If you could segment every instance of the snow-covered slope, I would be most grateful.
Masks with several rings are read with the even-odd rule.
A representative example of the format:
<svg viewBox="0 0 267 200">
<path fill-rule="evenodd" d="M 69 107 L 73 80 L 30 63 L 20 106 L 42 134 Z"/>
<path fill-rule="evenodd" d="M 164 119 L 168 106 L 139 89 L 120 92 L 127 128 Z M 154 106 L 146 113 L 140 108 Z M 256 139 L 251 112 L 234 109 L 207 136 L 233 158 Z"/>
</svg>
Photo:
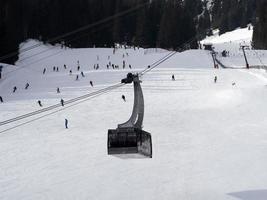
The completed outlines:
<svg viewBox="0 0 267 200">
<path fill-rule="evenodd" d="M 248 25 L 248 28 L 239 29 L 220 35 L 219 34 L 215 32 L 214 36 L 208 37 L 201 42 L 203 44 L 213 44 L 214 48 L 215 51 L 218 52 L 218 59 L 225 65 L 229 67 L 244 68 L 246 65 L 243 53 L 241 48 L 240 47 L 241 45 L 245 45 L 249 47 L 246 49 L 246 53 L 249 65 L 254 66 L 263 66 L 263 65 L 267 66 L 267 56 L 266 51 L 258 50 L 253 49 L 251 45 L 252 45 L 252 41 L 253 27 L 250 25 Z M 221 52 L 225 50 L 225 51 L 229 52 L 229 56 L 225 57 L 222 57 Z"/>
<path fill-rule="evenodd" d="M 255 194 L 258 199 L 266 199 L 267 167 L 267 137 L 266 133 L 267 123 L 266 108 L 267 94 L 266 87 L 267 79 L 264 71 L 253 69 L 249 70 L 235 69 L 213 69 L 213 64 L 209 51 L 192 50 L 177 54 L 169 60 L 142 77 L 142 84 L 145 100 L 145 108 L 144 129 L 152 134 L 153 152 L 153 159 L 124 159 L 114 156 L 108 156 L 106 146 L 108 128 L 116 128 L 117 124 L 126 121 L 131 112 L 133 101 L 133 90 L 131 85 L 114 90 L 108 93 L 20 127 L 4 132 L 8 128 L 12 128 L 16 123 L 0 127 L 0 199 L 93 199 L 97 200 L 124 199 L 134 199 L 175 200 L 179 199 L 206 200 L 232 200 L 237 199 L 254 200 Z M 6 103 L 0 104 L 0 121 L 39 109 L 37 102 L 40 99 L 45 107 L 59 102 L 61 98 L 65 100 L 92 92 L 118 82 L 129 72 L 139 71 L 166 55 L 168 52 L 144 54 L 144 49 L 118 49 L 114 55 L 111 49 L 69 49 L 63 50 L 58 47 L 42 46 L 32 52 L 23 53 L 16 66 L 4 66 L 4 77 L 0 82 L 0 94 Z M 78 76 L 80 81 L 76 81 L 78 59 L 85 77 Z M 109 61 L 120 66 L 120 69 L 105 69 Z M 64 118 L 69 119 L 69 129 L 64 128 Z M 123 60 L 133 68 L 122 69 Z M 42 51 L 46 52 L 27 59 L 24 58 Z M 22 48 L 35 43 L 37 41 L 29 41 Z M 94 64 L 99 64 L 100 70 L 93 70 Z M 53 66 L 59 66 L 59 72 L 53 72 Z M 28 90 L 23 89 L 27 81 L 30 85 Z M 126 97 L 126 103 L 120 99 L 123 93 Z M 58 86 L 62 90 L 60 94 L 55 93 Z M 14 94 L 12 90 L 15 85 L 19 88 Z M 176 81 L 171 81 L 171 74 L 175 75 Z M 90 79 L 94 82 L 94 87 L 89 86 Z M 215 76 L 219 77 L 217 83 L 213 81 Z M 44 68 L 47 68 L 46 74 L 42 73 Z M 69 75 L 70 68 L 74 72 Z M 62 66 L 67 64 L 67 70 Z"/>
</svg>

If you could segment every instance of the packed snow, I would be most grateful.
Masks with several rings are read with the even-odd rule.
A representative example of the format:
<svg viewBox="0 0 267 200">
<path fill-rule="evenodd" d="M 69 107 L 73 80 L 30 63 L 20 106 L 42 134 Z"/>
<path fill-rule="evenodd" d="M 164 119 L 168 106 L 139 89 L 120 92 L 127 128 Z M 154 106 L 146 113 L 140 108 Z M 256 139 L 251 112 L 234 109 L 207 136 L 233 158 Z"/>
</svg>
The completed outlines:
<svg viewBox="0 0 267 200">
<path fill-rule="evenodd" d="M 142 85 L 145 101 L 144 130 L 151 133 L 153 146 L 153 158 L 141 159 L 123 159 L 119 157 L 107 155 L 107 130 L 127 120 L 131 113 L 133 101 L 133 85 L 128 85 L 70 107 L 14 129 L 5 130 L 43 115 L 40 115 L 0 127 L 0 199 L 93 199 L 97 200 L 134 199 L 175 200 L 179 199 L 206 200 L 251 200 L 267 198 L 267 162 L 266 158 L 267 152 L 267 106 L 267 77 L 264 69 L 214 69 L 210 52 L 205 50 L 190 50 L 177 54 L 142 77 Z M 16 66 L 4 64 L 3 77 L 0 81 L 0 93 L 5 103 L 0 103 L 1 121 L 40 109 L 37 101 L 41 100 L 44 107 L 59 103 L 61 98 L 68 100 L 101 89 L 118 82 L 129 72 L 139 72 L 169 53 L 165 51 L 157 51 L 141 49 L 117 49 L 114 55 L 112 49 L 102 48 L 80 49 L 63 49 L 59 46 L 41 45 L 32 51 L 22 52 Z M 238 42 L 214 43 L 215 49 L 226 48 L 233 54 L 238 52 Z M 231 66 L 235 65 L 242 66 L 244 61 L 242 56 L 234 55 L 220 60 Z M 30 40 L 21 45 L 22 49 L 40 42 Z M 119 69 L 106 68 L 109 62 L 119 65 Z M 65 117 L 69 120 L 69 129 L 65 129 L 64 124 Z M 262 60 L 266 61 L 266 51 L 262 51 Z M 126 103 L 120 98 L 123 93 L 126 97 Z M 125 60 L 126 68 L 122 69 L 123 60 Z M 53 71 L 54 66 L 59 67 L 59 71 Z M 24 89 L 26 82 L 30 85 L 28 89 Z M 12 93 L 14 85 L 18 91 Z M 99 63 L 99 70 L 93 69 Z M 79 61 L 80 71 L 76 71 Z M 175 81 L 170 78 L 174 73 Z M 59 86 L 60 93 L 55 92 Z M 85 77 L 80 76 L 83 70 Z M 217 75 L 217 83 L 213 82 Z M 72 76 L 68 73 L 72 69 Z M 94 83 L 92 88 L 90 81 Z M 252 53 L 249 58 L 253 58 Z"/>
<path fill-rule="evenodd" d="M 219 36 L 219 31 L 215 31 L 215 35 L 208 37 L 201 42 L 202 45 L 207 44 L 213 44 L 214 50 L 218 53 L 217 57 L 225 66 L 233 68 L 245 68 L 246 65 L 243 52 L 240 47 L 243 45 L 248 46 L 245 50 L 249 65 L 253 68 L 258 68 L 263 65 L 266 70 L 267 68 L 267 52 L 263 50 L 252 49 L 252 43 L 253 27 L 249 24 L 247 28 L 240 28 L 231 32 L 228 32 Z M 224 58 L 221 53 L 226 50 L 229 54 Z"/>
</svg>

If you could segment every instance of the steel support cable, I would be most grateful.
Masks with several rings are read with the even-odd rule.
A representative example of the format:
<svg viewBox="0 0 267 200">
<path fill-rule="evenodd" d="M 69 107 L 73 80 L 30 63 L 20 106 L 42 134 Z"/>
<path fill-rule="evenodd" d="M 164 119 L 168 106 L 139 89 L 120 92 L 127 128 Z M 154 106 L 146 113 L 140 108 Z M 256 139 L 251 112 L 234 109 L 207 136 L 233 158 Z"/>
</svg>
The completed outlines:
<svg viewBox="0 0 267 200">
<path fill-rule="evenodd" d="M 22 126 L 33 122 L 43 118 L 54 114 L 60 112 L 69 108 L 80 104 L 85 102 L 102 95 L 107 93 L 111 91 L 112 90 L 108 90 L 101 93 L 97 94 L 96 94 L 85 99 L 76 103 L 62 108 L 58 110 L 52 112 L 33 119 L 19 124 L 3 130 L 1 132 L 0 130 L 0 134 L 14 129 Z M 125 84 L 122 84 L 117 87 L 117 88 L 121 87 Z"/>
<path fill-rule="evenodd" d="M 158 66 L 173 56 L 177 53 L 176 51 L 174 52 L 172 52 L 166 56 L 162 59 L 157 62 L 155 62 L 155 64 L 150 66 L 150 68 L 147 68 L 140 73 L 139 75 L 142 76 L 152 70 L 156 67 Z"/>
<path fill-rule="evenodd" d="M 74 30 L 63 34 L 47 40 L 46 42 L 48 43 L 52 43 L 64 38 L 80 32 L 88 29 L 102 24 L 110 21 L 116 18 L 121 17 L 131 12 L 133 12 L 149 4 L 150 3 L 149 1 L 142 4 L 140 4 L 134 7 L 116 14 L 112 16 L 110 16 L 104 19 L 98 21 L 94 23 L 83 26 Z M 16 51 L 10 53 L 0 57 L 0 61 L 17 55 L 19 53 Z M 26 52 L 38 47 L 42 45 L 40 44 L 36 44 L 21 50 L 20 53 Z"/>
<path fill-rule="evenodd" d="M 1 126 L 18 121 L 29 117 L 55 109 L 62 106 L 61 103 L 59 103 L 54 105 L 35 111 L 13 118 L 0 122 L 0 126 Z M 64 102 L 64 105 L 67 105 L 75 102 L 78 101 L 88 98 L 95 95 L 101 94 L 101 93 L 115 89 L 123 85 L 125 85 L 121 83 L 120 83 L 113 85 L 97 91 L 93 92 L 68 100 Z"/>
<path fill-rule="evenodd" d="M 46 112 L 59 107 L 62 106 L 60 103 L 59 104 L 53 105 L 36 111 L 29 113 L 13 118 L 0 122 L 0 126 L 1 126 L 21 120 L 41 113 Z M 118 83 L 118 84 L 113 85 L 95 92 L 90 93 L 82 96 L 77 97 L 73 99 L 71 99 L 65 102 L 66 105 L 82 99 L 87 98 L 100 92 L 103 92 L 110 89 L 117 88 L 117 87 L 122 85 L 122 83 Z M 162 58 L 158 60 L 162 62 L 155 61 L 151 66 L 154 68 L 154 64 L 160 63 L 158 65 L 163 62 L 167 60 L 169 57 L 170 56 L 165 56 Z M 177 53 L 175 52 L 171 52 L 171 56 L 173 53 Z"/>
<path fill-rule="evenodd" d="M 184 50 L 186 46 L 196 39 L 198 36 L 199 35 L 195 36 L 191 38 L 187 41 L 181 45 L 176 48 L 175 51 L 172 51 L 157 61 L 152 64 L 148 69 L 148 67 L 139 73 L 140 76 L 142 76 L 153 69 L 161 64 L 167 60 L 175 55 L 175 54 Z"/>
<path fill-rule="evenodd" d="M 28 117 L 33 116 L 39 114 L 43 112 L 47 112 L 48 111 L 56 108 L 62 106 L 61 104 L 57 104 L 52 106 L 51 106 L 34 112 L 19 116 L 15 118 L 10 119 L 5 121 L 0 122 L 0 126 L 2 126 L 12 122 L 27 118 Z M 97 94 L 101 95 L 101 91 L 103 93 L 116 88 L 120 87 L 125 84 L 119 83 L 118 84 L 111 86 L 108 87 L 98 91 L 88 94 L 72 99 L 65 102 L 65 104 L 69 104 L 85 98 L 88 98 L 94 95 L 98 95 Z M 171 57 L 177 53 L 177 51 L 173 51 L 175 52 L 171 52 L 157 61 L 152 64 L 152 67 L 147 69 L 147 68 L 141 72 L 141 76 L 150 71 L 167 60 Z M 196 38 L 194 37 L 193 37 L 188 41 L 179 47 L 184 46 L 187 44 L 188 44 Z M 20 125 L 25 125 L 23 124 L 22 124 Z M 49 109 L 47 110 L 44 109 Z M 30 124 L 30 121 L 29 122 Z"/>
<path fill-rule="evenodd" d="M 55 109 L 62 106 L 61 103 L 60 103 L 53 105 L 30 113 L 29 113 L 13 118 L 0 122 L 0 126 L 1 126 L 18 121 L 42 113 Z M 64 105 L 70 104 L 83 99 L 88 98 L 99 93 L 100 93 L 117 88 L 123 85 L 125 85 L 121 83 L 120 83 L 113 85 L 103 89 L 84 95 L 65 101 Z M 155 62 L 150 66 L 154 67 L 152 69 L 165 61 L 176 52 L 171 52 L 171 53 Z M 144 74 L 143 72 L 142 76 Z"/>
</svg>

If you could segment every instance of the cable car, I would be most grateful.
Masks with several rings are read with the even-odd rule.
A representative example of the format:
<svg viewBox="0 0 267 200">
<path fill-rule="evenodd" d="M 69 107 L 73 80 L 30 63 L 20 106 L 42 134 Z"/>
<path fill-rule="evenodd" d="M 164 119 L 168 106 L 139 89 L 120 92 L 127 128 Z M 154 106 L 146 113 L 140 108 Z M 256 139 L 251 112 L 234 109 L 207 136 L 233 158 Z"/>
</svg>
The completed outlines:
<svg viewBox="0 0 267 200">
<path fill-rule="evenodd" d="M 143 156 L 152 158 L 152 141 L 151 134 L 143 130 L 142 131 L 142 126 L 144 114 L 144 100 L 139 78 L 138 74 L 128 73 L 127 77 L 121 80 L 121 83 L 129 84 L 132 83 L 134 84 L 134 104 L 132 114 L 129 120 L 126 122 L 118 125 L 117 129 L 108 129 L 108 139 L 107 143 L 108 155 L 121 154 L 138 154 Z"/>
</svg>

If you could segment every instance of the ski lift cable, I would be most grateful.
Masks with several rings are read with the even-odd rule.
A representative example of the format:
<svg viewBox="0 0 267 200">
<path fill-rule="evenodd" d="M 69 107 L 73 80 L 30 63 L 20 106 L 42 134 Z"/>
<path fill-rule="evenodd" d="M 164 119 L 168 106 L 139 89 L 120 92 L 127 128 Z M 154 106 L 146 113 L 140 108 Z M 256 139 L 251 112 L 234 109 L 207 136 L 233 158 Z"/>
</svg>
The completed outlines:
<svg viewBox="0 0 267 200">
<path fill-rule="evenodd" d="M 78 28 L 74 30 L 63 34 L 47 40 L 46 42 L 51 43 L 55 42 L 66 37 L 68 37 L 75 34 L 93 27 L 100 25 L 104 23 L 109 22 L 117 18 L 124 16 L 141 8 L 144 7 L 150 3 L 149 1 L 142 4 L 140 4 L 134 7 L 116 14 L 108 17 L 104 19 L 98 21 Z M 10 53 L 0 57 L 0 61 L 17 55 L 19 53 L 16 51 Z M 20 53 L 22 53 L 28 51 L 29 51 L 42 45 L 43 44 L 36 44 L 21 50 Z"/>
<path fill-rule="evenodd" d="M 53 105 L 36 111 L 29 113 L 13 118 L 0 122 L 0 126 L 1 126 L 17 121 L 30 117 L 34 115 L 35 115 L 57 108 L 61 106 L 60 102 L 59 104 Z M 118 84 L 113 85 L 103 89 L 81 96 L 77 97 L 73 99 L 71 99 L 65 102 L 65 104 L 73 103 L 73 102 L 86 98 L 90 97 L 90 96 L 100 92 L 115 88 L 121 85 L 122 85 L 122 83 L 118 83 Z M 168 59 L 169 57 L 164 56 L 164 57 L 160 59 L 156 62 L 151 65 L 152 70 L 153 69 L 155 64 L 162 63 Z M 171 55 L 175 54 L 173 53 L 175 52 L 171 52 Z"/>
<path fill-rule="evenodd" d="M 77 105 L 81 104 L 92 99 L 107 93 L 111 91 L 112 90 L 107 90 L 101 93 L 96 94 L 85 99 L 83 99 L 83 100 L 62 108 L 58 110 L 52 112 L 33 119 L 27 121 L 14 126 L 8 128 L 1 131 L 0 130 L 0 134 L 2 134 L 9 131 L 17 128 L 31 123 L 35 121 L 39 120 L 43 118 L 54 114 L 65 110 L 71 107 L 73 107 Z M 124 84 L 120 85 L 116 88 L 123 86 Z M 115 89 L 114 87 L 113 89 Z"/>
<path fill-rule="evenodd" d="M 35 111 L 13 118 L 0 122 L 0 126 L 4 126 L 4 125 L 18 121 L 36 115 L 52 110 L 62 106 L 60 103 Z M 67 105 L 83 99 L 88 98 L 99 93 L 114 89 L 123 85 L 124 85 L 123 83 L 119 83 L 114 85 L 113 85 L 97 91 L 77 97 L 73 99 L 68 100 L 64 103 Z M 166 56 L 160 59 L 156 62 L 151 65 L 151 69 L 167 60 L 167 59 L 175 53 L 177 52 L 171 52 L 170 56 Z"/>
<path fill-rule="evenodd" d="M 61 103 L 60 103 L 35 111 L 16 117 L 0 122 L 0 126 L 1 126 L 14 122 L 30 117 L 36 115 L 52 110 L 62 106 Z M 100 94 L 105 92 L 108 91 L 115 89 L 125 84 L 119 83 L 117 84 L 116 84 L 94 92 L 92 92 L 88 94 L 71 99 L 64 102 L 64 105 L 66 105 L 77 102 L 78 101 L 89 98 L 92 96 Z"/>
<path fill-rule="evenodd" d="M 1 126 L 18 121 L 35 115 L 52 110 L 57 108 L 61 106 L 61 104 L 56 104 L 43 109 L 38 110 L 30 113 L 13 118 L 0 122 L 0 126 Z M 88 98 L 94 95 L 99 94 L 99 95 L 104 92 L 107 91 L 112 90 L 124 85 L 123 83 L 120 83 L 113 85 L 103 89 L 81 96 L 75 98 L 67 101 L 66 100 L 65 104 L 75 103 L 74 102 L 87 98 Z M 161 64 L 170 58 L 178 52 L 179 51 L 173 51 L 175 52 L 171 52 L 152 64 L 151 67 L 152 68 L 147 68 L 140 73 L 138 74 L 142 76 Z M 192 37 L 189 41 L 189 42 L 194 40 L 195 38 L 196 37 Z M 184 44 L 188 44 L 188 42 L 181 45 L 180 46 L 180 47 L 186 45 Z"/>
<path fill-rule="evenodd" d="M 184 50 L 185 50 L 186 45 L 190 44 L 190 43 L 196 39 L 199 35 L 197 35 L 191 38 L 187 41 L 181 45 L 176 48 L 175 51 L 172 51 L 157 61 L 152 64 L 148 69 L 148 67 L 139 73 L 140 76 L 142 76 L 155 68 L 161 64 L 175 55 L 179 52 L 183 51 Z"/>
</svg>

